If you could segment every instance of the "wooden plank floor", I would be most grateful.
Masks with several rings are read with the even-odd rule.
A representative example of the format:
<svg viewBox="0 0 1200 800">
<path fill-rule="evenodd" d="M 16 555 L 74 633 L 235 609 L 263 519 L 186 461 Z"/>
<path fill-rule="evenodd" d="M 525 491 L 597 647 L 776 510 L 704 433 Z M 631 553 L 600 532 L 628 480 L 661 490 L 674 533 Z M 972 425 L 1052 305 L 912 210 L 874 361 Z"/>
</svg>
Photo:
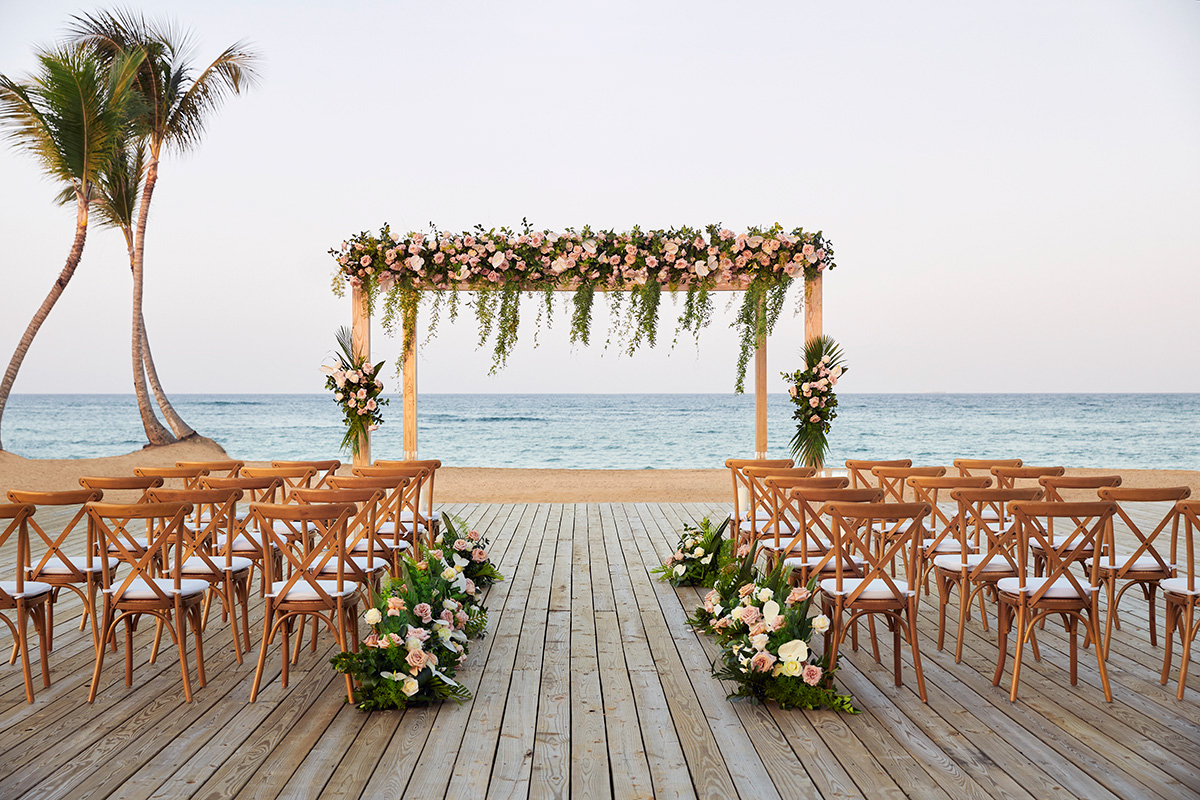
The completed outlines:
<svg viewBox="0 0 1200 800">
<path fill-rule="evenodd" d="M 1200 798 L 1200 668 L 1194 661 L 1185 702 L 1157 682 L 1163 651 L 1148 644 L 1145 600 L 1130 593 L 1108 662 L 1116 702 L 1104 703 L 1092 651 L 1081 650 L 1079 684 L 1069 685 L 1066 637 L 1050 624 L 1040 634 L 1042 661 L 1027 661 L 1017 704 L 990 682 L 996 656 L 995 627 L 985 634 L 976 615 L 969 626 L 963 662 L 955 665 L 952 646 L 936 652 L 937 599 L 922 602 L 920 643 L 930 702 L 922 704 L 913 689 L 910 656 L 903 655 L 906 684 L 898 688 L 865 649 L 846 656 L 838 680 L 856 699 L 861 715 L 791 711 L 725 700 L 728 689 L 709 674 L 716 645 L 683 624 L 701 593 L 660 583 L 647 573 L 670 551 L 682 524 L 725 510 L 712 504 L 511 504 L 450 507 L 493 540 L 493 554 L 508 579 L 489 591 L 490 635 L 474 644 L 460 676 L 476 696 L 471 703 L 366 715 L 345 704 L 344 683 L 329 669 L 330 637 L 325 633 L 315 654 L 306 648 L 283 689 L 278 646 L 269 653 L 267 679 L 257 704 L 247 703 L 255 656 L 236 664 L 227 628 L 215 613 L 205 637 L 208 685 L 185 704 L 175 651 L 167 646 L 155 665 L 147 663 L 153 626 L 144 623 L 137 635 L 133 687 L 125 688 L 121 656 L 107 658 L 97 703 L 86 704 L 94 655 L 90 635 L 77 631 L 79 603 L 65 599 L 59 605 L 51 663 L 53 684 L 27 705 L 18 666 L 0 666 L 0 798 L 513 797 L 913 798 Z M 11 576 L 15 557 L 6 547 L 0 569 Z M 261 606 L 251 611 L 254 637 L 261 637 Z M 890 664 L 890 638 L 881 640 L 884 664 Z"/>
</svg>

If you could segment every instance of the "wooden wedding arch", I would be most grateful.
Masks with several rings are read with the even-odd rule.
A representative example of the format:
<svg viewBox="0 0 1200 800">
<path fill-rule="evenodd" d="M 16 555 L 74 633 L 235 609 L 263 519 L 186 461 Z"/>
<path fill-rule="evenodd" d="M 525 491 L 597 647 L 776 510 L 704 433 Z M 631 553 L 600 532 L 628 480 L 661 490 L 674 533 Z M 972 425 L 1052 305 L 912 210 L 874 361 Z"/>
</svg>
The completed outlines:
<svg viewBox="0 0 1200 800">
<path fill-rule="evenodd" d="M 408 460 L 418 459 L 417 399 L 417 313 L 405 314 L 402 320 L 405 345 L 402 356 L 403 459 Z M 754 385 L 756 430 L 755 437 L 755 458 L 765 458 L 767 454 L 767 382 L 766 333 L 758 335 L 754 356 Z M 353 347 L 356 355 L 370 360 L 371 344 L 371 310 L 366 291 L 360 286 L 353 286 L 351 294 Z M 804 300 L 805 342 L 822 334 L 822 273 L 805 279 Z M 370 432 L 364 432 L 360 437 L 358 450 L 353 459 L 355 465 L 370 464 Z M 710 291 L 744 291 L 745 286 L 718 283 Z M 573 287 L 564 287 L 555 291 L 573 291 Z"/>
</svg>

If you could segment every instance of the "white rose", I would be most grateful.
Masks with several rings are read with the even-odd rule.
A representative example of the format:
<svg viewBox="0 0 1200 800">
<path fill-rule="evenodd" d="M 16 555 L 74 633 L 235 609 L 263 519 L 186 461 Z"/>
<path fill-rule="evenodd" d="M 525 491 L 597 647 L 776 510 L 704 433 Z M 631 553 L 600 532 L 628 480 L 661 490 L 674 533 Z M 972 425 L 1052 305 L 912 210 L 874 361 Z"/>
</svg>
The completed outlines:
<svg viewBox="0 0 1200 800">
<path fill-rule="evenodd" d="M 406 679 L 402 687 L 402 690 L 405 695 L 410 697 L 419 691 L 419 685 L 418 681 L 412 678 Z"/>
<path fill-rule="evenodd" d="M 830 628 L 830 620 L 826 615 L 822 614 L 814 618 L 812 624 L 813 630 L 818 633 L 825 633 Z"/>
<path fill-rule="evenodd" d="M 364 616 L 364 619 L 367 624 L 374 625 L 379 623 L 382 619 L 382 613 L 376 608 L 372 608 L 367 610 Z"/>
<path fill-rule="evenodd" d="M 423 649 L 423 642 L 418 638 L 414 636 L 407 637 L 405 644 L 406 650 L 411 653 Z"/>
<path fill-rule="evenodd" d="M 785 660 L 782 664 L 782 674 L 789 676 L 799 676 L 802 674 L 803 666 L 802 662 L 798 660 Z"/>
<path fill-rule="evenodd" d="M 758 601 L 765 603 L 773 598 L 773 591 L 769 588 L 761 588 L 757 594 Z"/>
<path fill-rule="evenodd" d="M 702 547 L 696 547 L 692 554 L 694 558 L 699 558 L 704 555 L 704 551 Z"/>
<path fill-rule="evenodd" d="M 751 637 L 751 645 L 757 650 L 764 650 L 768 644 L 769 636 L 764 633 Z"/>
<path fill-rule="evenodd" d="M 781 659 L 786 660 L 803 661 L 807 659 L 809 654 L 809 650 L 808 646 L 804 641 L 797 639 L 793 639 L 778 647 L 778 654 Z"/>
<path fill-rule="evenodd" d="M 442 580 L 450 581 L 454 580 L 457 575 L 457 570 L 452 566 L 446 568 L 441 574 Z"/>
<path fill-rule="evenodd" d="M 744 611 L 744 606 L 738 606 L 732 611 L 730 615 L 733 619 L 741 621 Z"/>
</svg>

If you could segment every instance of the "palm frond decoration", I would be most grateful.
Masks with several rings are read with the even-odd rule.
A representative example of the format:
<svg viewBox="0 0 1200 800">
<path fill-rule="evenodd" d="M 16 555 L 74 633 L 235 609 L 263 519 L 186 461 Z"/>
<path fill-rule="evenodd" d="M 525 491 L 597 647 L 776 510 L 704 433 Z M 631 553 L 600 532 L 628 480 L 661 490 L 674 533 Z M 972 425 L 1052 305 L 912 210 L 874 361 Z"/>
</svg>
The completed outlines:
<svg viewBox="0 0 1200 800">
<path fill-rule="evenodd" d="M 783 378 L 790 383 L 789 393 L 796 408 L 793 416 L 797 423 L 797 429 L 791 441 L 791 450 L 794 458 L 807 466 L 822 467 L 828 450 L 828 436 L 832 421 L 836 418 L 837 399 L 833 389 L 840 377 L 848 368 L 844 366 L 844 355 L 842 349 L 831 337 L 822 335 L 809 340 L 803 348 L 804 368 L 793 373 L 783 373 Z"/>
</svg>

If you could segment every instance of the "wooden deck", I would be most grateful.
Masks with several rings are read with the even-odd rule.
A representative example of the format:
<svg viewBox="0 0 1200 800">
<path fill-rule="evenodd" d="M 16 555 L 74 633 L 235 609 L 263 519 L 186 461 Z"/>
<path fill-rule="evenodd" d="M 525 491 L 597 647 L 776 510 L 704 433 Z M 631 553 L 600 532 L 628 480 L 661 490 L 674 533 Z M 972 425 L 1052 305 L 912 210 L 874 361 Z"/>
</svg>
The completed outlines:
<svg viewBox="0 0 1200 800">
<path fill-rule="evenodd" d="M 683 624 L 699 595 L 694 589 L 675 590 L 647 574 L 669 552 L 683 523 L 725 509 L 709 505 L 649 504 L 451 506 L 494 540 L 493 554 L 508 579 L 489 591 L 490 635 L 474 644 L 460 677 L 476 695 L 472 703 L 367 715 L 344 703 L 344 682 L 331 671 L 328 633 L 316 654 L 305 650 L 286 690 L 279 686 L 280 655 L 271 651 L 265 688 L 256 704 L 247 703 L 254 657 L 237 666 L 225 627 L 215 614 L 205 638 L 209 684 L 184 703 L 175 650 L 167 646 L 155 665 L 147 664 L 152 624 L 138 631 L 134 686 L 124 687 L 121 657 L 107 659 L 98 701 L 85 703 L 94 659 L 89 635 L 76 631 L 78 604 L 61 602 L 51 663 L 53 684 L 27 705 L 18 666 L 0 667 L 0 798 L 467 797 L 706 797 L 762 800 L 819 797 L 1183 798 L 1200 796 L 1200 667 L 1193 666 L 1185 702 L 1157 682 L 1163 651 L 1147 643 L 1144 602 L 1131 597 L 1108 662 L 1116 702 L 1104 703 L 1091 651 L 1082 651 L 1079 686 L 1068 684 L 1065 636 L 1049 624 L 1041 635 L 1042 662 L 1027 661 L 1017 704 L 990 683 L 996 655 L 995 636 L 971 621 L 963 664 L 954 664 L 952 647 L 936 652 L 936 599 L 923 603 L 921 645 L 930 703 L 922 705 L 911 684 L 894 688 L 888 668 L 877 666 L 865 649 L 843 659 L 839 682 L 856 697 L 861 715 L 790 711 L 725 700 L 727 689 L 709 675 L 715 644 Z M 0 570 L 11 575 L 14 555 L 0 553 Z M 887 665 L 890 638 L 880 641 Z"/>
</svg>

